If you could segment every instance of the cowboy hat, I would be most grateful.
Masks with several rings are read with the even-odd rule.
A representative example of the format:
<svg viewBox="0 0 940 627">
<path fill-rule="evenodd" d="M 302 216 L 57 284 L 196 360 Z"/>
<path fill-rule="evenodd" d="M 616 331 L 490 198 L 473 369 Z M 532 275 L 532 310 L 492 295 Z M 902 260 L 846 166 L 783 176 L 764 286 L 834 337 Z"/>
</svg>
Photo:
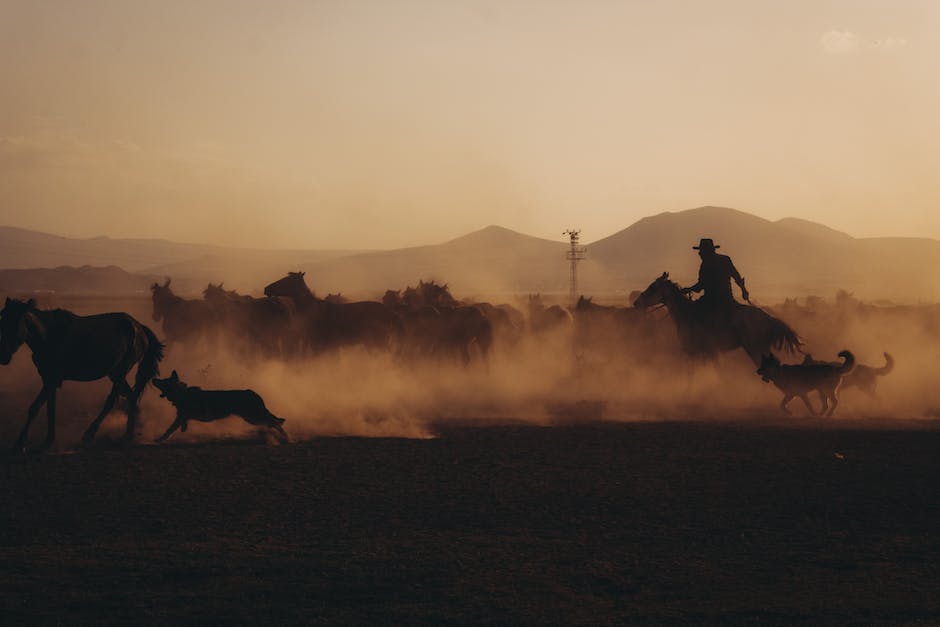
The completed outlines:
<svg viewBox="0 0 940 627">
<path fill-rule="evenodd" d="M 721 247 L 719 245 L 715 245 L 711 238 L 702 238 L 698 246 L 693 246 L 693 250 L 698 250 L 702 249 L 709 250 L 714 250 Z"/>
</svg>

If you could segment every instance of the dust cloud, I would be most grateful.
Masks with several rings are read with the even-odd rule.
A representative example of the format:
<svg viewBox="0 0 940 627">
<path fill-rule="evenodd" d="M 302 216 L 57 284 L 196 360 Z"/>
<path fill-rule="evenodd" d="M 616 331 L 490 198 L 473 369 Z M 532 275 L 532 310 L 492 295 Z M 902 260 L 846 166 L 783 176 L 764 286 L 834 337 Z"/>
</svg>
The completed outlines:
<svg viewBox="0 0 940 627">
<path fill-rule="evenodd" d="M 530 324 L 515 338 L 497 336 L 487 359 L 474 347 L 468 366 L 449 356 L 410 358 L 394 352 L 348 347 L 298 359 L 268 358 L 244 351 L 244 345 L 227 340 L 170 345 L 161 366 L 162 377 L 176 369 L 183 382 L 206 389 L 254 389 L 274 414 L 287 420 L 284 426 L 294 440 L 326 436 L 429 438 L 448 425 L 525 423 L 548 426 L 583 421 L 734 420 L 751 421 L 768 420 L 799 425 L 808 414 L 798 401 L 791 403 L 792 417 L 787 417 L 776 408 L 783 393 L 760 378 L 742 350 L 725 353 L 714 363 L 691 363 L 680 356 L 674 325 L 663 311 L 633 312 L 628 321 L 579 317 L 555 329 L 535 331 Z M 894 371 L 878 378 L 875 396 L 854 388 L 842 390 L 833 425 L 851 418 L 901 422 L 937 416 L 940 400 L 935 364 L 940 356 L 940 305 L 871 305 L 840 292 L 836 297 L 791 299 L 768 310 L 796 329 L 814 359 L 834 361 L 839 350 L 851 349 L 860 364 L 882 367 L 886 351 L 895 359 Z M 12 440 L 25 419 L 26 407 L 41 385 L 25 346 L 2 372 L 0 410 L 6 418 L 1 430 L 4 440 Z M 58 446 L 72 446 L 97 412 L 107 393 L 107 382 L 64 383 L 58 402 Z M 254 437 L 255 428 L 234 417 L 210 423 L 191 422 L 188 432 L 175 434 L 172 442 Z M 140 441 L 152 442 L 174 420 L 174 408 L 151 386 L 143 396 Z M 118 438 L 126 418 L 119 407 L 102 425 L 102 438 Z M 150 320 L 149 304 L 142 301 L 123 306 L 162 335 L 162 328 Z M 37 440 L 46 422 L 43 414 L 34 422 L 32 440 Z M 803 354 L 780 355 L 785 364 L 801 362 Z M 84 303 L 75 310 L 84 314 L 96 309 L 95 303 Z M 524 297 L 512 303 L 524 312 Z M 818 411 L 818 397 L 811 398 Z"/>
</svg>

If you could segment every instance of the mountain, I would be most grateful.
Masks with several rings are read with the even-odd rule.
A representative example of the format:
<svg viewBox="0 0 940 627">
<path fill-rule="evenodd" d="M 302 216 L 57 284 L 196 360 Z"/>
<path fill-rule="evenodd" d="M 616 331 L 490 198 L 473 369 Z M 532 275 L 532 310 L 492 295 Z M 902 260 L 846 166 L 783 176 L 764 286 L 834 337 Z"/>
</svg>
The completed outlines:
<svg viewBox="0 0 940 627">
<path fill-rule="evenodd" d="M 703 237 L 711 237 L 721 248 L 719 252 L 731 255 L 737 268 L 747 281 L 751 294 L 765 302 L 787 296 L 814 294 L 829 296 L 839 289 L 846 289 L 863 298 L 888 298 L 907 301 L 940 298 L 940 242 L 928 239 L 906 238 L 875 238 L 859 239 L 810 221 L 791 218 L 771 221 L 737 210 L 720 207 L 701 207 L 679 212 L 668 212 L 642 219 L 629 227 L 588 246 L 588 257 L 598 262 L 617 283 L 630 289 L 641 289 L 664 271 L 670 271 L 672 278 L 685 285 L 695 283 L 699 259 L 692 248 Z"/>
<path fill-rule="evenodd" d="M 113 278 L 113 286 L 134 286 L 170 275 L 181 294 L 198 294 L 207 282 L 224 281 L 226 287 L 257 294 L 267 284 L 294 270 L 307 271 L 307 284 L 319 294 L 340 292 L 353 298 L 376 298 L 389 288 L 399 289 L 423 279 L 447 282 L 456 296 L 493 298 L 535 292 L 566 293 L 568 285 L 567 243 L 530 236 L 497 226 L 490 226 L 440 244 L 381 251 L 249 250 L 151 240 L 74 240 L 17 229 L 0 228 L 0 262 L 23 264 L 28 260 L 38 266 L 87 265 L 51 261 L 65 257 L 95 260 L 95 266 L 116 265 L 142 278 Z M 685 286 L 695 281 L 700 259 L 692 248 L 703 237 L 711 237 L 731 256 L 757 302 L 776 302 L 787 296 L 830 295 L 843 288 L 864 299 L 891 299 L 901 302 L 940 301 L 940 241 L 921 238 L 855 238 L 815 222 L 793 218 L 772 221 L 726 207 L 701 207 L 647 217 L 616 233 L 588 244 L 586 259 L 578 265 L 580 291 L 624 303 L 628 292 L 643 288 L 664 271 Z M 60 285 L 87 285 L 89 289 L 107 289 L 109 282 L 92 278 L 88 268 L 83 277 L 65 276 L 66 269 L 45 271 L 63 274 Z M 42 289 L 52 280 L 38 273 L 20 286 Z"/>
<path fill-rule="evenodd" d="M 294 268 L 359 251 L 333 250 L 280 250 L 246 249 L 200 244 L 181 243 L 158 239 L 124 239 L 101 237 L 84 239 L 70 238 L 12 227 L 0 227 L 0 269 L 25 269 L 71 267 L 96 267 L 117 266 L 129 272 L 157 277 L 170 276 L 184 281 L 190 289 L 201 283 L 200 291 L 210 281 L 226 281 L 227 287 L 249 291 L 270 277 L 277 277 Z"/>
<path fill-rule="evenodd" d="M 541 291 L 564 291 L 568 282 L 564 262 L 565 243 L 528 236 L 499 226 L 489 226 L 483 229 L 441 244 L 359 254 L 324 261 L 306 266 L 308 285 L 318 293 L 335 292 L 374 296 L 389 288 L 397 289 L 416 284 L 419 279 L 448 282 L 454 293 L 460 296 L 518 293 Z"/>
<path fill-rule="evenodd" d="M 56 268 L 16 269 L 8 269 L 0 270 L 0 293 L 7 294 L 27 295 L 39 293 L 74 294 L 120 294 L 124 295 L 149 294 L 149 287 L 157 278 L 129 273 L 116 266 L 95 267 L 89 266 L 78 267 L 61 266 Z"/>
</svg>

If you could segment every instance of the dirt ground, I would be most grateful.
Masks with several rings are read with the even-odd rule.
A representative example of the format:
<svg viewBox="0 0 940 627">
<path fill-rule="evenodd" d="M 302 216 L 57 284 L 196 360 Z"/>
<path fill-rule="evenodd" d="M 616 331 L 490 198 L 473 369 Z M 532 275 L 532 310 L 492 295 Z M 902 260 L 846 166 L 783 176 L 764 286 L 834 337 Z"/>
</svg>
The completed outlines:
<svg viewBox="0 0 940 627">
<path fill-rule="evenodd" d="M 742 624 L 940 623 L 940 426 L 935 422 L 752 420 L 734 422 L 595 423 L 548 427 L 526 425 L 446 426 L 430 439 L 325 437 L 280 447 L 235 440 L 122 447 L 102 443 L 72 453 L 0 457 L 0 622 L 7 624 L 262 624 L 369 623 Z"/>
</svg>

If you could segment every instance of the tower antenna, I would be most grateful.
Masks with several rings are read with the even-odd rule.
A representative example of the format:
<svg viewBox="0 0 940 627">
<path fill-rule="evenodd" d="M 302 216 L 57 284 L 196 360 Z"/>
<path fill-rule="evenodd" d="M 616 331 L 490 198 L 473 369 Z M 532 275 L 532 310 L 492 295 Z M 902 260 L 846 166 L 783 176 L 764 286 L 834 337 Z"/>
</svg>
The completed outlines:
<svg viewBox="0 0 940 627">
<path fill-rule="evenodd" d="M 586 247 L 580 245 L 580 229 L 566 229 L 562 235 L 569 235 L 570 247 L 566 252 L 566 258 L 569 262 L 570 266 L 569 281 L 569 305 L 572 309 L 576 306 L 578 295 L 578 290 L 577 263 L 585 258 L 586 251 Z"/>
</svg>

